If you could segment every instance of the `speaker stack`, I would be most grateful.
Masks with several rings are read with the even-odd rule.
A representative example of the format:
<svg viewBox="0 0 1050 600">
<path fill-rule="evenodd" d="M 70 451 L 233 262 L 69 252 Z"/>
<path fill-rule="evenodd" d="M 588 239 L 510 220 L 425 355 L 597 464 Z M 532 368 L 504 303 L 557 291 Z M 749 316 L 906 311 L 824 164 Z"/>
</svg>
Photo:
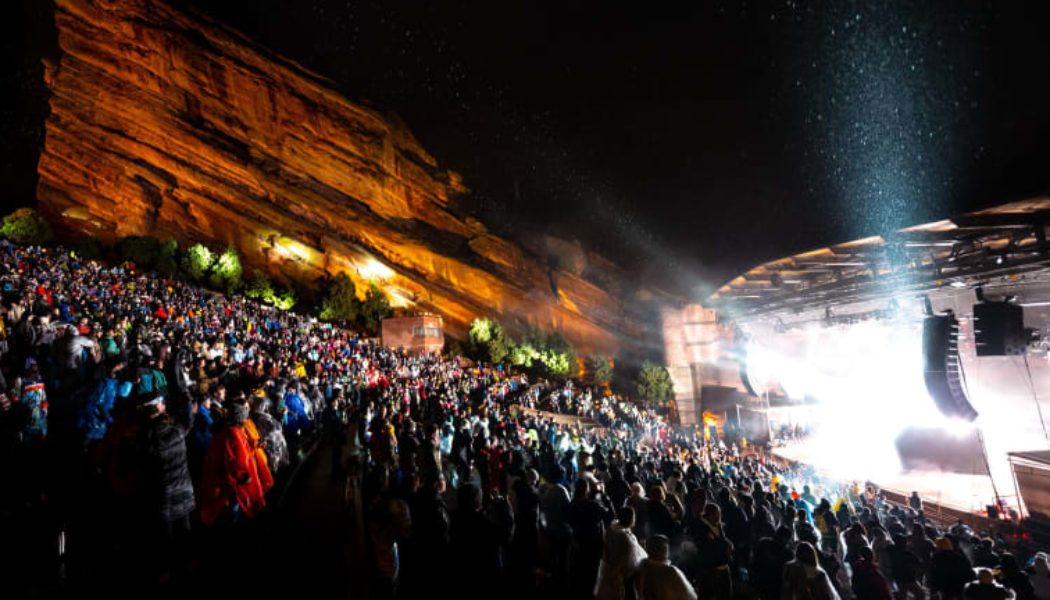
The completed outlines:
<svg viewBox="0 0 1050 600">
<path fill-rule="evenodd" d="M 959 357 L 959 324 L 953 314 L 928 316 L 924 321 L 923 328 L 924 379 L 927 390 L 940 411 L 947 416 L 972 421 L 976 418 L 977 413 L 968 400 L 962 380 L 961 365 Z"/>
</svg>

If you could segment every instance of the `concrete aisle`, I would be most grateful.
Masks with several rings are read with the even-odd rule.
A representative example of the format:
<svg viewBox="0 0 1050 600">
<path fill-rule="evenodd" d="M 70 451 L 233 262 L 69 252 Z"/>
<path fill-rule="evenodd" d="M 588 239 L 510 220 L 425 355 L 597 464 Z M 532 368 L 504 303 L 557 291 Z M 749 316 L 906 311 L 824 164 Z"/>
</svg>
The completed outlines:
<svg viewBox="0 0 1050 600">
<path fill-rule="evenodd" d="M 355 544 L 351 543 L 355 530 L 350 508 L 345 505 L 343 479 L 332 480 L 331 447 L 320 446 L 303 466 L 290 487 L 272 525 L 276 556 L 283 556 L 278 560 L 281 577 L 291 578 L 279 587 L 298 595 L 321 594 L 326 598 L 367 598 L 366 568 Z"/>
</svg>

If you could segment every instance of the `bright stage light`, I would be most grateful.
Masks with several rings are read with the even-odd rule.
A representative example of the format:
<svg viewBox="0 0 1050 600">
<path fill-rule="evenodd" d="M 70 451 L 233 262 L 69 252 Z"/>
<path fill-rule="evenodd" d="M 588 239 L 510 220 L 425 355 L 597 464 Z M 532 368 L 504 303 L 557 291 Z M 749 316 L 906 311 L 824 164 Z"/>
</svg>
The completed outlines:
<svg viewBox="0 0 1050 600">
<path fill-rule="evenodd" d="M 753 340 L 748 349 L 748 371 L 766 391 L 782 392 L 792 399 L 811 399 L 817 403 L 817 410 L 813 410 L 812 435 L 806 443 L 812 453 L 812 463 L 832 476 L 876 480 L 899 474 L 901 467 L 895 443 L 901 432 L 910 427 L 943 427 L 957 436 L 972 431 L 972 424 L 946 418 L 937 410 L 926 389 L 923 377 L 921 323 L 875 320 L 846 326 L 827 327 L 814 325 L 798 334 L 772 335 L 767 339 Z"/>
</svg>

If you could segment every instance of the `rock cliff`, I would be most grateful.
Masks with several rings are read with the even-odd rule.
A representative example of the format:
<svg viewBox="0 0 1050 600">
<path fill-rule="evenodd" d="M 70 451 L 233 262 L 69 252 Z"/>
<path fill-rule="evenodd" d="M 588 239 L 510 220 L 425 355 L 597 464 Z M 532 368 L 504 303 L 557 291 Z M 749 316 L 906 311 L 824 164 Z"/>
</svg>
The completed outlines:
<svg viewBox="0 0 1050 600">
<path fill-rule="evenodd" d="M 475 315 L 497 316 L 514 331 L 529 323 L 560 330 L 582 350 L 614 353 L 625 341 L 642 342 L 648 329 L 640 316 L 646 295 L 618 277 L 586 277 L 581 250 L 569 261 L 551 260 L 491 234 L 483 224 L 455 213 L 454 199 L 467 191 L 457 174 L 441 168 L 398 121 L 343 98 L 329 82 L 202 15 L 182 12 L 158 0 L 55 0 L 55 16 L 62 57 L 46 67 L 46 79 L 52 93 L 39 169 L 38 199 L 42 213 L 68 233 L 91 233 L 106 241 L 133 234 L 169 235 L 185 243 L 203 241 L 215 247 L 233 244 L 248 264 L 308 286 L 324 275 L 346 270 L 359 284 L 374 280 L 390 294 L 394 305 L 443 314 L 448 332 L 461 335 Z"/>
</svg>

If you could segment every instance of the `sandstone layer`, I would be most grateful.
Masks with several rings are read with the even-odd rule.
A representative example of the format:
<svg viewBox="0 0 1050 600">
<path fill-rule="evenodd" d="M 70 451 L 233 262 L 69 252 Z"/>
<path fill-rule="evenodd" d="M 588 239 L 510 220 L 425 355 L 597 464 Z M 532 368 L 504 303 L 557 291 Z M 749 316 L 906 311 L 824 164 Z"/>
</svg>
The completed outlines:
<svg viewBox="0 0 1050 600">
<path fill-rule="evenodd" d="M 609 267 L 589 278 L 579 252 L 572 261 L 551 260 L 491 234 L 482 223 L 456 213 L 454 199 L 467 191 L 459 176 L 441 167 L 397 120 L 343 98 L 330 82 L 264 49 L 206 16 L 181 12 L 158 0 L 55 0 L 55 16 L 62 56 L 45 74 L 52 94 L 39 170 L 38 199 L 42 213 L 67 233 L 90 233 L 107 242 L 132 234 L 171 236 L 183 243 L 205 242 L 215 247 L 234 245 L 249 265 L 263 268 L 278 278 L 311 286 L 321 277 L 345 270 L 360 284 L 374 280 L 390 294 L 396 307 L 443 314 L 448 332 L 460 335 L 478 314 L 500 318 L 515 332 L 530 323 L 561 331 L 582 350 L 613 353 L 624 344 L 646 340 L 641 310 L 651 296 L 627 283 Z"/>
</svg>

